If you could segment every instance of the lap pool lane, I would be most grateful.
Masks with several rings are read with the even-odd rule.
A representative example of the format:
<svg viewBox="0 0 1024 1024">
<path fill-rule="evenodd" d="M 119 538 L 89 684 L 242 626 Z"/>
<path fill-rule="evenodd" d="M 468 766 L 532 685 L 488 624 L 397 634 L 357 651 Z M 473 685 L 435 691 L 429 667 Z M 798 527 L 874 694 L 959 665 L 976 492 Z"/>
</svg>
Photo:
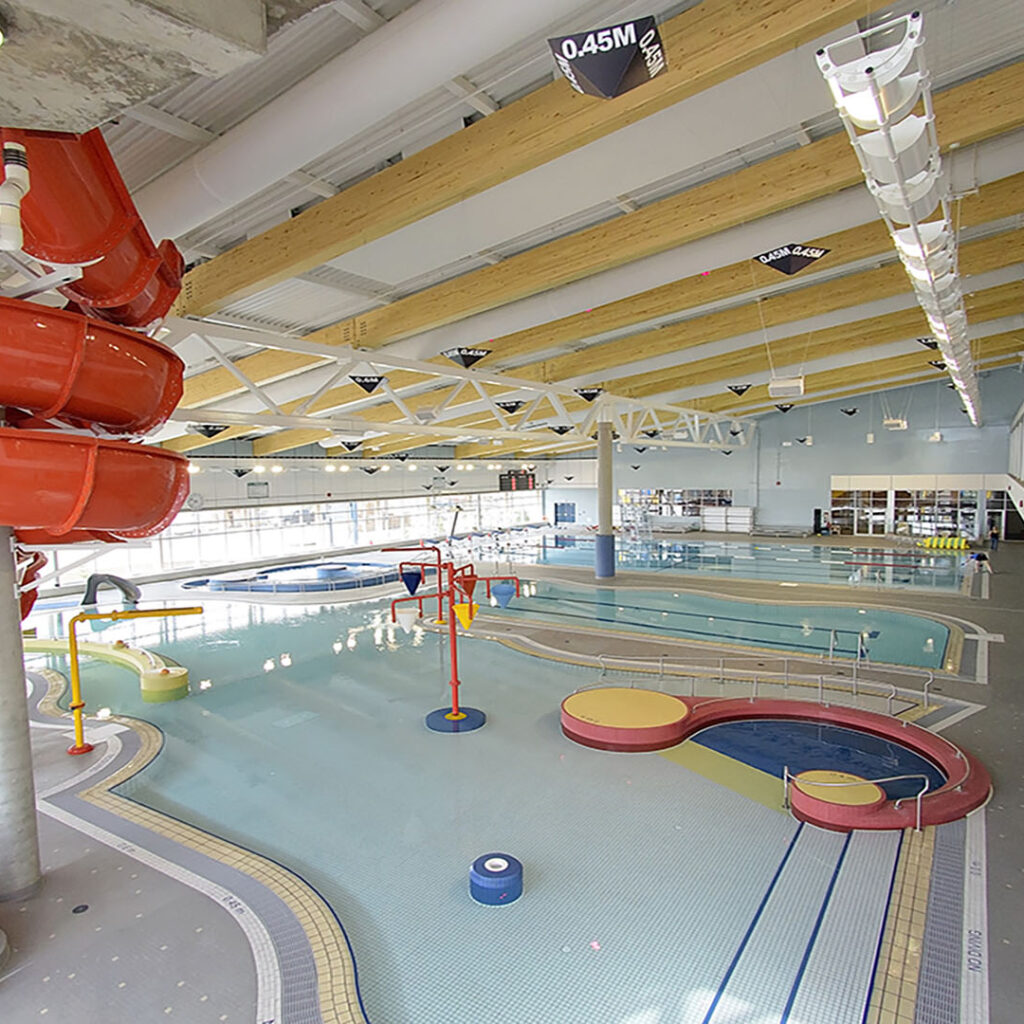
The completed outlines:
<svg viewBox="0 0 1024 1024">
<path fill-rule="evenodd" d="M 751 1019 L 791 1024 L 827 1021 L 831 1024 L 861 1024 L 867 1006 L 880 936 L 884 925 L 901 838 L 899 832 L 837 834 L 801 824 L 796 831 L 700 1023 L 719 1024 Z"/>
</svg>

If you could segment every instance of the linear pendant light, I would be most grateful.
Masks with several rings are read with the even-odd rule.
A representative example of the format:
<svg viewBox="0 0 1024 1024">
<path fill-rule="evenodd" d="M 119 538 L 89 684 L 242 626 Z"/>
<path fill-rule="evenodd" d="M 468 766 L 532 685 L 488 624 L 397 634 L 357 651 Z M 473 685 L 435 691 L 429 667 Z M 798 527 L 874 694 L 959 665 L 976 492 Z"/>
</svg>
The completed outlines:
<svg viewBox="0 0 1024 1024">
<path fill-rule="evenodd" d="M 972 424 L 980 425 L 981 411 L 977 374 L 969 344 L 967 322 L 957 263 L 957 245 L 950 215 L 949 189 L 943 177 L 928 74 L 923 57 L 923 19 L 917 11 L 840 40 L 818 51 L 817 63 L 830 88 L 866 180 L 930 326 L 950 376 Z"/>
</svg>

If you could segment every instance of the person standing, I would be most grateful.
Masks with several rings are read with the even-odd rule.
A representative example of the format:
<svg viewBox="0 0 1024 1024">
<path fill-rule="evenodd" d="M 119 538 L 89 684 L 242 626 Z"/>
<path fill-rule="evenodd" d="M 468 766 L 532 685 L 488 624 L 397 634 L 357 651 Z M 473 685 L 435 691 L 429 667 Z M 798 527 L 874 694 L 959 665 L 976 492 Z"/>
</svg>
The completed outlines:
<svg viewBox="0 0 1024 1024">
<path fill-rule="evenodd" d="M 999 537 L 999 532 L 997 527 L 993 525 L 989 533 L 990 548 L 993 552 L 998 549 Z"/>
</svg>

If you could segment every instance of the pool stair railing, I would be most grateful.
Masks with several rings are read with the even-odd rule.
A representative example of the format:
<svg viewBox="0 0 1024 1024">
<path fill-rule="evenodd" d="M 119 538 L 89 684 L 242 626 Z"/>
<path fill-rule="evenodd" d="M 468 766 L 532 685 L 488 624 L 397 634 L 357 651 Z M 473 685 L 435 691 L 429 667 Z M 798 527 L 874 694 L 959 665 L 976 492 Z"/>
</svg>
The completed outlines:
<svg viewBox="0 0 1024 1024">
<path fill-rule="evenodd" d="M 828 781 L 816 779 L 809 782 L 801 778 L 801 773 L 793 775 L 786 764 L 783 769 L 783 808 L 791 810 L 791 793 L 794 787 L 803 794 L 802 785 L 812 788 L 826 787 L 846 788 L 869 785 L 877 787 L 887 783 L 916 779 L 922 781 L 922 787 L 913 797 L 916 807 L 914 830 L 920 832 L 922 828 L 921 801 L 930 788 L 930 781 L 927 775 L 920 773 L 913 773 L 874 779 L 851 778 L 838 781 Z M 894 806 L 898 810 L 907 797 L 894 799 Z"/>
</svg>

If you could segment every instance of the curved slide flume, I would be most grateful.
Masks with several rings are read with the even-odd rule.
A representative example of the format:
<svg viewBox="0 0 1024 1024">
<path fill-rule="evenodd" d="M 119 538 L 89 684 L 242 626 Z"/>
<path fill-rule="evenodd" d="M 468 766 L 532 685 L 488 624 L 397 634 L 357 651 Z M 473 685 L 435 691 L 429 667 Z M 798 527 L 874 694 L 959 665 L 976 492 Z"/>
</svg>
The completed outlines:
<svg viewBox="0 0 1024 1024">
<path fill-rule="evenodd" d="M 48 268 L 70 264 L 81 266 L 81 276 L 60 289 L 72 304 L 65 311 L 23 300 L 0 298 L 0 406 L 6 426 L 0 427 L 0 524 L 13 527 L 20 543 L 35 545 L 147 537 L 167 527 L 188 495 L 187 460 L 178 454 L 96 434 L 120 437 L 145 434 L 164 422 L 181 398 L 183 363 L 174 352 L 131 327 L 147 327 L 164 315 L 180 289 L 182 258 L 169 241 L 156 247 L 144 228 L 98 129 L 81 136 L 3 128 L 0 133 L 5 155 L 22 176 L 20 213 L 23 254 Z M 37 577 L 42 561 L 35 557 L 22 575 L 22 585 Z M 23 615 L 32 607 L 29 599 L 22 601 Z"/>
</svg>

